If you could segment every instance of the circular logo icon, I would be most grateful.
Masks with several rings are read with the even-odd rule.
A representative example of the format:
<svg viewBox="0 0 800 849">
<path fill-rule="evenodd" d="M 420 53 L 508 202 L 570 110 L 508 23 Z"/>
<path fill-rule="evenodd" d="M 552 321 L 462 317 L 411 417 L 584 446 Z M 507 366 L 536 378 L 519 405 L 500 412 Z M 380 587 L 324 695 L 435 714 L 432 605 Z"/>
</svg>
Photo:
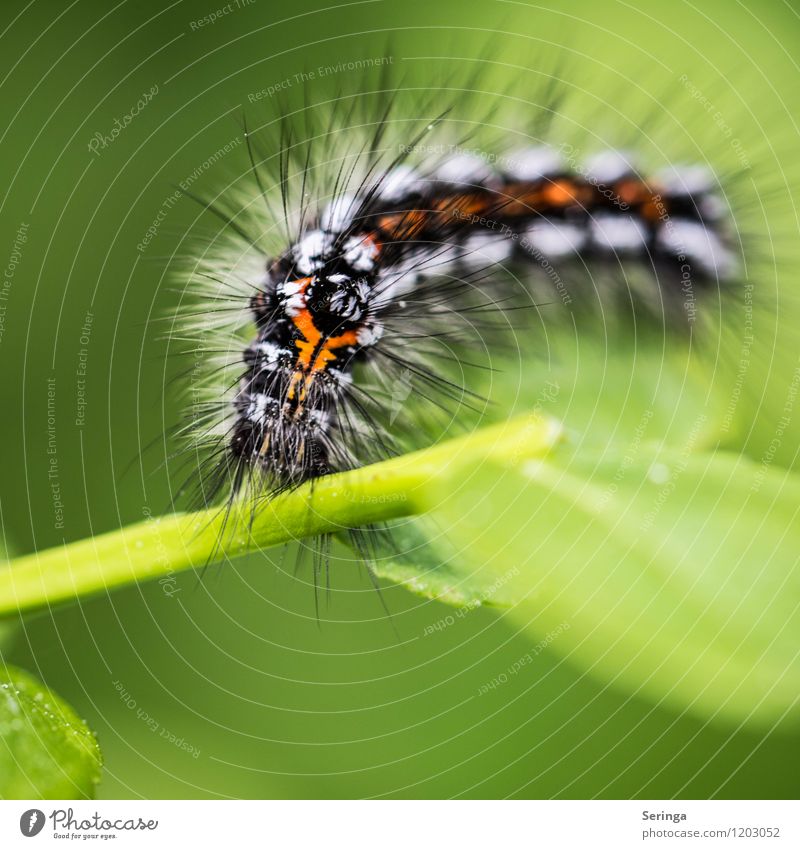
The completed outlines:
<svg viewBox="0 0 800 849">
<path fill-rule="evenodd" d="M 45 815 L 40 809 L 31 809 L 24 812 L 20 818 L 20 829 L 22 834 L 28 837 L 32 837 L 38 834 L 44 826 L 45 822 Z"/>
</svg>

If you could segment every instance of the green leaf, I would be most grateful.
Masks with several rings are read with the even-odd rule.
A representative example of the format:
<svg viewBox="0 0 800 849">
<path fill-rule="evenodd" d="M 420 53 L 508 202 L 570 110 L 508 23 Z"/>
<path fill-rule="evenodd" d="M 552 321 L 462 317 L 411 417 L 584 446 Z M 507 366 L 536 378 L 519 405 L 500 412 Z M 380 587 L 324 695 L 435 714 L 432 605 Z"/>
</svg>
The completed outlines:
<svg viewBox="0 0 800 849">
<path fill-rule="evenodd" d="M 478 570 L 466 571 L 456 548 L 448 542 L 446 533 L 424 517 L 416 517 L 391 524 L 391 546 L 378 551 L 372 568 L 377 576 L 393 583 L 400 584 L 410 592 L 425 598 L 432 599 L 460 608 L 474 608 L 490 601 L 491 589 L 483 584 L 484 575 Z M 341 540 L 353 551 L 347 539 Z"/>
<path fill-rule="evenodd" d="M 544 459 L 527 460 L 510 466 L 490 461 L 470 475 L 455 492 L 438 487 L 427 493 L 432 513 L 459 543 L 462 570 L 473 570 L 484 587 L 511 573 L 499 594 L 511 606 L 503 615 L 530 634 L 532 648 L 554 650 L 602 682 L 704 718 L 769 726 L 787 714 L 797 717 L 800 694 L 800 545 L 800 479 L 785 471 L 722 452 L 693 454 L 691 438 L 683 448 L 633 444 L 609 448 L 592 456 L 561 445 Z"/>
<path fill-rule="evenodd" d="M 62 799 L 93 798 L 100 775 L 102 761 L 97 741 L 86 725 L 63 700 L 26 673 L 11 667 L 4 667 L 0 672 L 0 797 L 7 799 Z"/>
<path fill-rule="evenodd" d="M 629 444 L 563 441 L 562 426 L 537 414 L 484 429 L 459 439 L 343 475 L 327 478 L 266 503 L 250 525 L 250 504 L 234 517 L 235 531 L 219 539 L 221 516 L 214 512 L 168 517 L 16 560 L 0 572 L 0 612 L 23 610 L 204 564 L 213 553 L 228 558 L 306 535 L 423 514 L 425 518 L 403 523 L 404 532 L 430 540 L 409 559 L 380 561 L 377 573 L 422 594 L 457 606 L 506 605 L 503 615 L 530 634 L 532 650 L 555 650 L 606 684 L 708 719 L 767 725 L 796 712 L 800 692 L 797 543 L 800 479 L 786 471 L 708 447 L 708 418 L 704 413 L 685 423 L 681 446 L 645 442 L 646 422 L 656 414 L 646 406 Z"/>
</svg>

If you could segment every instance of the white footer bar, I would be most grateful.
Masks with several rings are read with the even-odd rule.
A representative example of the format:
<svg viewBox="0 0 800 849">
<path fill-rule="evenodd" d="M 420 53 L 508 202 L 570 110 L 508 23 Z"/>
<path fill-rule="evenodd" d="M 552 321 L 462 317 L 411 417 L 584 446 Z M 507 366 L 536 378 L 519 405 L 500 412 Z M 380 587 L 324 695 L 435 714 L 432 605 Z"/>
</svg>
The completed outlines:
<svg viewBox="0 0 800 849">
<path fill-rule="evenodd" d="M 198 846 L 249 847 L 323 847 L 327 849 L 423 849 L 454 846 L 458 849 L 506 849 L 510 847 L 543 847 L 547 849 L 624 849 L 637 846 L 668 847 L 740 847 L 782 849 L 800 847 L 800 803 L 773 801 L 327 801 L 192 801 L 0 802 L 0 843 L 1 847 L 79 844 L 155 847 Z"/>
</svg>

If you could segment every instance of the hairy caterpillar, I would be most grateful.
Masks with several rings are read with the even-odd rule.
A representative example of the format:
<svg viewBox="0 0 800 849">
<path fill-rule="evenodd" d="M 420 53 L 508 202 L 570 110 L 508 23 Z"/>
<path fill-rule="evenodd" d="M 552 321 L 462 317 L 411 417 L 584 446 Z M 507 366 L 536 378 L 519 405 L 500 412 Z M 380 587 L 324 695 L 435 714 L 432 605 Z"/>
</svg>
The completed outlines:
<svg viewBox="0 0 800 849">
<path fill-rule="evenodd" d="M 596 307 L 595 289 L 612 290 L 635 315 L 647 315 L 679 334 L 691 329 L 705 296 L 711 303 L 724 291 L 736 292 L 742 277 L 741 245 L 718 173 L 686 156 L 645 169 L 631 145 L 597 146 L 585 153 L 559 139 L 552 118 L 562 93 L 550 90 L 524 130 L 483 133 L 453 109 L 427 104 L 406 112 L 388 84 L 378 91 L 336 98 L 329 122 L 316 121 L 316 110 L 308 109 L 301 139 L 292 121 L 279 119 L 245 135 L 250 167 L 204 208 L 225 225 L 193 260 L 194 281 L 205 280 L 206 305 L 189 329 L 192 339 L 222 360 L 190 426 L 193 450 L 204 449 L 213 459 L 199 487 L 203 501 L 244 491 L 257 498 L 390 455 L 409 443 L 432 438 L 463 408 L 481 409 L 485 399 L 472 392 L 462 367 L 479 349 L 502 345 L 513 318 L 524 323 L 539 305 L 574 316 Z M 405 416 L 406 397 L 432 411 L 432 423 Z"/>
</svg>

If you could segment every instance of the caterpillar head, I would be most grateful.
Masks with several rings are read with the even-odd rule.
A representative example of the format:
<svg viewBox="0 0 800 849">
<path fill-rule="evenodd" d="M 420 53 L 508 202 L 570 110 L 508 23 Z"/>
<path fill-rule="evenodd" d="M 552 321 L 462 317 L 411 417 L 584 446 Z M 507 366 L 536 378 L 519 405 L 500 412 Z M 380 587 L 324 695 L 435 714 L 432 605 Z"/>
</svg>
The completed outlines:
<svg viewBox="0 0 800 849">
<path fill-rule="evenodd" d="M 314 231 L 270 265 L 266 281 L 251 303 L 260 333 L 245 355 L 246 366 L 234 404 L 237 418 L 230 445 L 232 454 L 264 469 L 277 489 L 345 467 L 347 450 L 340 447 L 332 452 L 330 432 L 338 420 L 337 410 L 345 401 L 345 385 L 351 381 L 350 372 L 357 355 L 380 339 L 381 327 L 375 313 L 375 243 L 365 237 L 350 237 L 338 245 L 331 234 Z"/>
</svg>

